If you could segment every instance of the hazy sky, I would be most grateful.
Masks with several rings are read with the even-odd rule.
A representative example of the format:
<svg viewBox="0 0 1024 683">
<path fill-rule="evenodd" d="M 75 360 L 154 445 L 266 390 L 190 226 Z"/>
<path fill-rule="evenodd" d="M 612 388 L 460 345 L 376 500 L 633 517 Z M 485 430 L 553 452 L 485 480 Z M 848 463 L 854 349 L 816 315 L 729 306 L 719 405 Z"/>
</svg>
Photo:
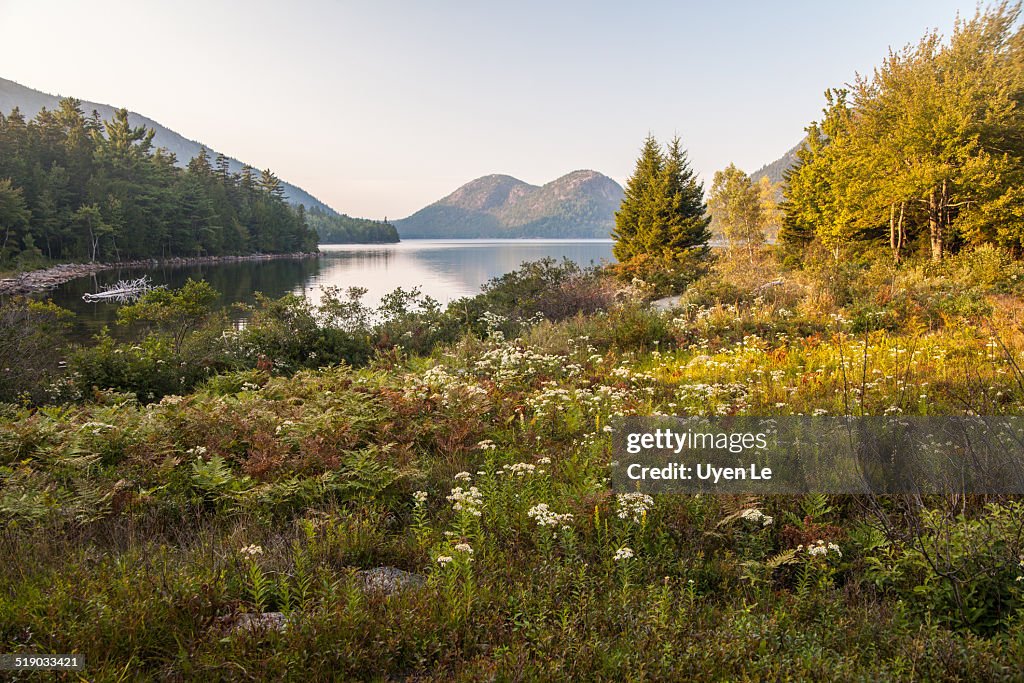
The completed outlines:
<svg viewBox="0 0 1024 683">
<path fill-rule="evenodd" d="M 390 1 L 299 0 L 272 2 L 108 0 L 100 1 L 0 0 L 0 75 L 36 89 L 130 108 L 209 146 L 261 168 L 267 167 L 343 212 L 375 218 L 405 216 L 477 176 L 502 172 L 539 185 L 575 169 L 591 167 L 624 183 L 643 137 L 650 131 L 663 140 L 678 132 L 704 180 L 731 161 L 749 172 L 778 157 L 800 139 L 804 126 L 821 112 L 823 89 L 844 84 L 880 62 L 889 47 L 914 42 L 933 26 L 948 34 L 957 12 L 973 15 L 976 3 L 938 0 L 670 2 Z"/>
</svg>

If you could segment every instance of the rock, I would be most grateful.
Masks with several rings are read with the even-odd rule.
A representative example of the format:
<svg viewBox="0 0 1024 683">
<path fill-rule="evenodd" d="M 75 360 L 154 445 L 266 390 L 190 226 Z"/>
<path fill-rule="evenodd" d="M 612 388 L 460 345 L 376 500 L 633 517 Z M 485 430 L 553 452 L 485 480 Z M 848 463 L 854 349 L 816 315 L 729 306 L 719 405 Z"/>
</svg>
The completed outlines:
<svg viewBox="0 0 1024 683">
<path fill-rule="evenodd" d="M 657 310 L 662 311 L 668 311 L 679 307 L 679 295 L 674 295 L 652 301 L 650 305 Z"/>
<path fill-rule="evenodd" d="M 288 620 L 282 612 L 265 612 L 263 613 L 246 613 L 238 614 L 232 628 L 233 632 L 247 631 L 252 632 L 283 631 L 286 629 Z"/>
<path fill-rule="evenodd" d="M 425 576 L 409 572 L 392 567 L 382 567 L 358 571 L 357 576 L 362 584 L 363 590 L 369 593 L 380 593 L 386 595 L 390 595 L 406 588 L 412 588 L 419 587 L 425 584 Z"/>
</svg>

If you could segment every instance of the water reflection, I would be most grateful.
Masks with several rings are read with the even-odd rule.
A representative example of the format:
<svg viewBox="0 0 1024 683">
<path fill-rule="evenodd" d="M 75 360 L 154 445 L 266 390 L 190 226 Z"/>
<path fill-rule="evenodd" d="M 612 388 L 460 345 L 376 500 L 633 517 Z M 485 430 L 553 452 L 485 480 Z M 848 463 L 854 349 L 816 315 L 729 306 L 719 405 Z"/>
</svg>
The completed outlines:
<svg viewBox="0 0 1024 683">
<path fill-rule="evenodd" d="M 49 294 L 55 302 L 78 314 L 78 334 L 92 334 L 105 324 L 112 325 L 116 317 L 117 305 L 108 303 L 85 303 L 80 296 L 122 279 L 133 278 L 148 274 L 155 284 L 178 288 L 189 278 L 207 280 L 220 294 L 220 304 L 253 303 L 257 291 L 274 298 L 290 292 L 306 295 L 313 302 L 319 301 L 321 286 L 365 287 L 368 291 L 364 301 L 369 305 L 377 305 L 384 294 L 398 287 L 409 289 L 415 287 L 445 304 L 457 298 L 478 293 L 483 282 L 518 268 L 522 263 L 548 257 L 557 259 L 568 258 L 584 266 L 612 260 L 610 240 L 410 240 L 394 245 L 322 245 L 319 258 L 302 260 L 277 260 L 107 271 L 66 283 Z"/>
</svg>

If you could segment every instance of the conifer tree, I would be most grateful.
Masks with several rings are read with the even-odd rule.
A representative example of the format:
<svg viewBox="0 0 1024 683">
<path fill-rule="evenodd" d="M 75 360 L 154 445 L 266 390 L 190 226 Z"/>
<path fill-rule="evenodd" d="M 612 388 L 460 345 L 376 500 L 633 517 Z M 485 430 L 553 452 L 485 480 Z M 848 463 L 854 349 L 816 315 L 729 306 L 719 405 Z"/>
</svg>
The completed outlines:
<svg viewBox="0 0 1024 683">
<path fill-rule="evenodd" d="M 711 238 L 710 224 L 711 218 L 707 213 L 707 206 L 704 200 L 704 186 L 697 179 L 690 166 L 678 135 L 669 144 L 664 171 L 667 211 L 664 221 L 655 225 L 654 246 L 661 247 L 669 258 L 677 258 L 683 256 L 707 259 L 710 252 L 709 242 Z"/>
<path fill-rule="evenodd" d="M 671 140 L 666 154 L 651 134 L 644 141 L 633 175 L 628 180 L 620 210 L 616 214 L 613 253 L 619 262 L 619 273 L 627 277 L 638 277 L 653 284 L 661 291 L 676 289 L 702 274 L 710 257 L 710 221 L 703 198 L 703 184 L 697 181 L 678 137 Z"/>
<path fill-rule="evenodd" d="M 612 235 L 615 242 L 613 246 L 613 254 L 619 262 L 625 262 L 644 251 L 645 239 L 656 219 L 654 207 L 665 160 L 660 146 L 654 137 L 649 134 L 644 141 L 633 175 L 628 179 L 620 209 L 616 214 L 616 227 Z"/>
</svg>

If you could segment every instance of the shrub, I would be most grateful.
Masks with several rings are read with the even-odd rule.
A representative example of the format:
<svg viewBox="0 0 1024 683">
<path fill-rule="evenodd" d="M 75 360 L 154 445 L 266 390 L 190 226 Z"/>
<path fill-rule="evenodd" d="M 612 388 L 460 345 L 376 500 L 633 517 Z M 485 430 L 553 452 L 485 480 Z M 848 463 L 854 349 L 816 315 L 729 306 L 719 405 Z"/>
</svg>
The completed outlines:
<svg viewBox="0 0 1024 683">
<path fill-rule="evenodd" d="M 0 303 L 0 402 L 23 400 L 38 402 L 44 398 L 43 387 L 46 382 L 60 372 L 59 364 L 66 344 L 66 334 L 73 314 L 49 302 L 37 302 L 19 296 Z"/>
</svg>

